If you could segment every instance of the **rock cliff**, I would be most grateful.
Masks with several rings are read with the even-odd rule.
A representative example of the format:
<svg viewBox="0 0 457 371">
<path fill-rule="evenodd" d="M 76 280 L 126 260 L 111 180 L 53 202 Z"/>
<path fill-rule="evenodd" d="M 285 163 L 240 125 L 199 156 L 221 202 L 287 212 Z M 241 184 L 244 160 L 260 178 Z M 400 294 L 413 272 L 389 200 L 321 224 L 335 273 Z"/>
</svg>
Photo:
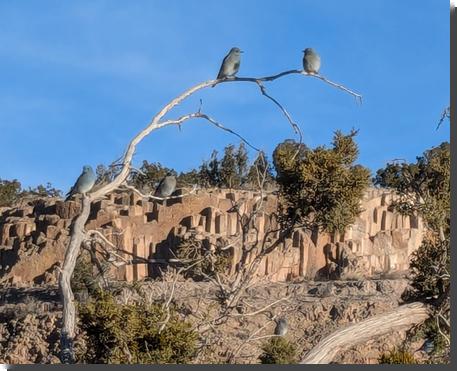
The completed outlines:
<svg viewBox="0 0 457 371">
<path fill-rule="evenodd" d="M 141 198 L 134 193 L 124 192 L 114 192 L 107 199 L 93 203 L 86 230 L 96 229 L 121 250 L 124 258 L 134 263 L 117 268 L 115 274 L 119 280 L 136 281 L 154 275 L 156 265 L 150 262 L 170 259 L 170 250 L 181 240 L 192 234 L 214 243 L 218 241 L 230 241 L 238 234 L 240 225 L 232 208 L 237 207 L 241 215 L 254 210 L 260 195 L 254 192 L 218 189 L 213 191 L 201 191 L 178 199 L 168 200 L 166 206 L 152 200 Z M 284 246 L 264 258 L 257 272 L 258 277 L 268 276 L 270 281 L 285 281 L 300 277 L 308 279 L 325 278 L 365 278 L 401 272 L 408 269 L 409 256 L 420 245 L 424 231 L 423 223 L 419 218 L 402 216 L 388 208 L 394 196 L 386 190 L 368 189 L 362 201 L 362 213 L 343 235 L 337 236 L 315 231 L 297 230 L 292 237 L 284 242 Z M 54 283 L 57 277 L 58 267 L 63 259 L 72 219 L 79 213 L 79 203 L 74 201 L 64 202 L 58 199 L 34 200 L 18 207 L 0 210 L 0 282 L 26 286 L 31 284 Z M 276 196 L 270 194 L 264 198 L 262 211 L 257 218 L 255 228 L 260 235 L 275 227 Z M 232 255 L 232 268 L 236 264 L 239 254 L 235 244 Z M 136 259 L 135 257 L 149 259 L 150 263 Z"/>
</svg>

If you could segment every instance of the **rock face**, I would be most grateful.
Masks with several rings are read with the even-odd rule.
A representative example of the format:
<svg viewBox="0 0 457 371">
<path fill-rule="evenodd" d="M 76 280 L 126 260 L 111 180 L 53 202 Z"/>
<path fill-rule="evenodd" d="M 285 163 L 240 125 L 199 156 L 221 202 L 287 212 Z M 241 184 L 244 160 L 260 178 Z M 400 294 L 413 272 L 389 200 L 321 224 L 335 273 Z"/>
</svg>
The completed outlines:
<svg viewBox="0 0 457 371">
<path fill-rule="evenodd" d="M 301 277 L 309 279 L 322 278 L 364 278 L 407 270 L 409 255 L 420 246 L 424 229 L 422 222 L 419 218 L 402 216 L 388 209 L 394 195 L 378 189 L 369 189 L 362 201 L 363 212 L 341 237 L 314 231 L 298 230 L 278 248 L 262 260 L 257 272 L 258 277 L 268 276 L 271 281 L 286 281 Z M 168 200 L 166 207 L 128 192 L 115 192 L 107 199 L 93 203 L 86 230 L 96 229 L 121 250 L 117 251 L 127 260 L 137 257 L 157 261 L 165 261 L 172 257 L 171 250 L 184 237 L 193 234 L 203 241 L 227 244 L 235 240 L 240 231 L 239 217 L 251 213 L 259 206 L 260 195 L 253 192 L 220 189 L 212 192 L 202 191 L 177 199 Z M 45 283 L 55 283 L 59 266 L 63 258 L 72 220 L 80 210 L 80 203 L 73 201 L 65 202 L 55 199 L 33 201 L 25 206 L 0 210 L 0 282 L 21 285 Z M 266 232 L 277 228 L 277 223 L 274 214 L 277 204 L 276 196 L 268 195 L 262 201 L 263 206 L 249 232 L 248 239 L 263 238 Z M 116 270 L 117 279 L 135 281 L 155 274 L 158 265 L 134 259 L 135 264 L 125 265 Z M 233 270 L 241 254 L 239 247 L 234 243 L 231 256 Z M 269 235 L 274 239 L 278 233 Z"/>
<path fill-rule="evenodd" d="M 181 317 L 190 321 L 201 334 L 206 344 L 194 362 L 199 364 L 225 363 L 229 354 L 241 347 L 235 363 L 257 363 L 265 339 L 245 342 L 256 331 L 259 337 L 274 334 L 275 322 L 269 318 L 268 312 L 287 319 L 289 325 L 285 338 L 296 345 L 301 357 L 324 337 L 341 327 L 388 311 L 398 306 L 401 294 L 407 286 L 407 280 L 375 280 L 355 282 L 349 281 L 334 281 L 322 282 L 300 281 L 285 283 L 263 283 L 250 288 L 242 300 L 250 304 L 244 308 L 251 313 L 254 308 L 262 308 L 269 304 L 276 302 L 268 311 L 250 316 L 231 316 L 221 324 L 205 330 L 208 318 L 216 318 L 220 315 L 219 308 L 213 304 L 218 289 L 208 282 L 177 281 L 174 302 Z M 0 363 L 16 364 L 35 363 L 58 363 L 61 308 L 58 290 L 47 288 L 10 288 L 4 290 L 0 289 Z M 405 332 L 395 332 L 354 349 L 341 352 L 337 363 L 375 363 L 380 354 L 398 346 L 405 337 Z M 172 282 L 153 281 L 141 283 L 143 296 L 133 289 L 124 288 L 119 294 L 119 302 L 137 302 L 147 298 L 161 298 L 164 288 L 171 289 Z M 84 338 L 77 333 L 75 347 L 78 355 L 80 345 L 84 345 Z M 287 296 L 289 300 L 277 301 Z"/>
</svg>

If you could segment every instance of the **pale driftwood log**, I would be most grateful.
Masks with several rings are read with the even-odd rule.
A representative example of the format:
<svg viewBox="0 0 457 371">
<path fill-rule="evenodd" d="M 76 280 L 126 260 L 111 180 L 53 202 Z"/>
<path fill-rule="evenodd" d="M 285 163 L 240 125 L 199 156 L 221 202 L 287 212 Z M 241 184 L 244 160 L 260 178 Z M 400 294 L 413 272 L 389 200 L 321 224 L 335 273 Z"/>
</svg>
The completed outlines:
<svg viewBox="0 0 457 371">
<path fill-rule="evenodd" d="M 430 315 L 426 305 L 416 302 L 411 304 L 403 305 L 387 313 L 375 316 L 338 330 L 323 339 L 311 350 L 306 355 L 302 360 L 300 364 L 327 364 L 331 362 L 339 352 L 349 348 L 350 347 L 370 340 L 380 336 L 385 335 L 392 331 L 407 329 L 416 324 L 423 322 Z"/>
<path fill-rule="evenodd" d="M 217 84 L 228 82 L 251 82 L 259 86 L 262 94 L 274 102 L 287 118 L 296 133 L 301 134 L 300 130 L 279 102 L 267 94 L 262 82 L 272 81 L 289 74 L 296 74 L 317 78 L 360 99 L 360 95 L 338 84 L 334 83 L 319 75 L 308 74 L 300 70 L 291 70 L 276 75 L 259 78 L 241 78 L 214 80 L 203 82 L 189 89 L 168 103 L 155 115 L 147 126 L 130 141 L 122 158 L 121 170 L 112 181 L 86 196 L 83 197 L 83 205 L 81 213 L 75 220 L 73 228 L 59 279 L 59 286 L 63 302 L 63 320 L 61 336 L 61 351 L 60 358 L 63 363 L 74 363 L 73 340 L 75 332 L 76 315 L 73 300 L 74 299 L 70 284 L 77 258 L 85 235 L 84 228 L 89 215 L 91 202 L 105 198 L 103 197 L 124 185 L 132 169 L 132 160 L 138 144 L 153 131 L 169 125 L 179 125 L 185 121 L 194 118 L 200 118 L 205 119 L 219 128 L 236 135 L 246 142 L 243 138 L 231 130 L 224 127 L 206 115 L 198 111 L 197 113 L 185 115 L 176 120 L 162 120 L 169 112 L 187 98 L 199 91 Z"/>
</svg>

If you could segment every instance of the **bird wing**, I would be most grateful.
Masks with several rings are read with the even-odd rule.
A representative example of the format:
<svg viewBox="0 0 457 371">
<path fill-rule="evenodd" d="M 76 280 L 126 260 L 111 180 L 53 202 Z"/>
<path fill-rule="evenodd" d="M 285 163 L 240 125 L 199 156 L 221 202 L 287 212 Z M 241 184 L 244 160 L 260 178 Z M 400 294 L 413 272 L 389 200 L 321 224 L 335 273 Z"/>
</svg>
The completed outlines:
<svg viewBox="0 0 457 371">
<path fill-rule="evenodd" d="M 240 61 L 239 61 L 235 63 L 234 66 L 235 73 L 237 73 L 239 69 L 240 65 Z"/>
<path fill-rule="evenodd" d="M 71 196 L 72 195 L 74 190 L 74 186 L 72 186 L 68 192 L 66 194 L 67 198 Z"/>
<path fill-rule="evenodd" d="M 75 189 L 75 190 L 79 188 L 83 182 L 84 176 L 87 174 L 83 172 L 78 178 L 73 188 Z"/>
<path fill-rule="evenodd" d="M 220 79 L 224 77 L 224 73 L 223 72 L 227 58 L 229 57 L 229 54 L 225 56 L 221 65 L 219 72 L 217 76 L 217 79 Z"/>
<path fill-rule="evenodd" d="M 83 172 L 78 178 L 74 185 L 71 187 L 70 191 L 66 194 L 67 198 L 68 198 L 75 193 L 81 182 L 84 174 Z"/>
<path fill-rule="evenodd" d="M 159 191 L 165 180 L 165 176 L 164 178 L 162 178 L 157 186 L 155 192 L 155 194 L 156 196 Z"/>
</svg>

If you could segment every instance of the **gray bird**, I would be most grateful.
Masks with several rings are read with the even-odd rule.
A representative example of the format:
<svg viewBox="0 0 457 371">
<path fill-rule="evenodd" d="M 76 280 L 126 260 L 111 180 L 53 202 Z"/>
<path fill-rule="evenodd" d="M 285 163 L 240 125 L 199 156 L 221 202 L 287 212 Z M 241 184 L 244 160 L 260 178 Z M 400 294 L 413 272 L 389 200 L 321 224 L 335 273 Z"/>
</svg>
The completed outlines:
<svg viewBox="0 0 457 371">
<path fill-rule="evenodd" d="M 91 190 L 94 185 L 96 180 L 96 176 L 91 166 L 85 165 L 81 174 L 78 178 L 76 182 L 70 190 L 66 195 L 65 201 L 67 201 L 74 195 L 79 193 L 84 194 Z"/>
<path fill-rule="evenodd" d="M 168 197 L 175 191 L 176 187 L 176 180 L 175 176 L 173 176 L 171 172 L 168 172 L 165 177 L 161 180 L 157 187 L 154 195 L 157 197 L 161 197 L 163 198 Z"/>
<path fill-rule="evenodd" d="M 314 49 L 310 48 L 305 48 L 307 49 L 303 50 L 304 54 L 303 59 L 303 65 L 304 69 L 307 73 L 318 74 L 321 65 L 320 56 L 316 53 Z"/>
<path fill-rule="evenodd" d="M 422 346 L 417 350 L 416 351 L 416 352 L 420 351 L 424 351 L 425 353 L 430 354 L 432 353 L 435 347 L 434 344 L 433 340 L 427 338 L 424 342 Z"/>
<path fill-rule="evenodd" d="M 240 64 L 241 53 L 244 53 L 237 47 L 233 47 L 225 57 L 223 61 L 216 79 L 224 79 L 234 77 L 239 70 Z"/>
<path fill-rule="evenodd" d="M 275 335 L 281 336 L 285 336 L 288 330 L 288 323 L 286 318 L 282 318 L 277 321 L 276 322 L 276 326 L 274 332 Z"/>
</svg>

